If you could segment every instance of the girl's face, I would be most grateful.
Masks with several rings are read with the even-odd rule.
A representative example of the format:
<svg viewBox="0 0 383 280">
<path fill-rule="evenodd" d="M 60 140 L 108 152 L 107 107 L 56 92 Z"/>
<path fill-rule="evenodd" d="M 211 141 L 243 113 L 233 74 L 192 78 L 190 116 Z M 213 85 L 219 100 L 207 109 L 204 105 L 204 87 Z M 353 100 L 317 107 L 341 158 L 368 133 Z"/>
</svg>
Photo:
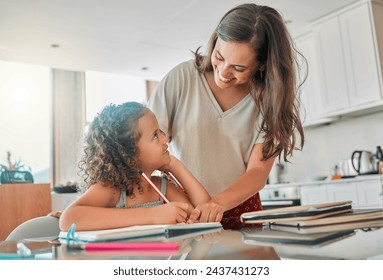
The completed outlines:
<svg viewBox="0 0 383 280">
<path fill-rule="evenodd" d="M 211 57 L 211 61 L 214 73 L 214 79 L 217 86 L 223 89 L 231 87 L 247 85 L 251 82 L 253 76 L 258 70 L 259 66 L 256 59 L 256 54 L 255 52 L 248 43 L 230 42 L 226 42 L 218 37 L 216 44 Z"/>
<path fill-rule="evenodd" d="M 151 172 L 164 166 L 170 164 L 170 156 L 167 143 L 168 139 L 164 132 L 160 130 L 157 120 L 155 116 L 152 112 L 148 112 L 138 120 L 138 125 L 141 137 L 138 142 L 138 163 L 139 167 L 145 171 Z"/>
</svg>

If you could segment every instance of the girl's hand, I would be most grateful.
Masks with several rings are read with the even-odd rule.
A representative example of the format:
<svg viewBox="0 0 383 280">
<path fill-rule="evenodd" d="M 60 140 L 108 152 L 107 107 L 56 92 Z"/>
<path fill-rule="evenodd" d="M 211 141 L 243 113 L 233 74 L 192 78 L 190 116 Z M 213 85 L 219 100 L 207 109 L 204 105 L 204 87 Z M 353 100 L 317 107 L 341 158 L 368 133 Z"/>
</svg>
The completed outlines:
<svg viewBox="0 0 383 280">
<path fill-rule="evenodd" d="M 189 220 L 186 222 L 191 223 L 193 223 L 197 221 L 202 222 L 219 222 L 221 221 L 223 216 L 224 210 L 223 206 L 211 200 L 209 202 L 198 205 L 196 207 L 190 216 Z"/>
<path fill-rule="evenodd" d="M 174 157 L 174 156 L 170 154 L 170 162 L 167 164 L 160 167 L 159 170 L 164 172 L 169 171 L 170 171 L 171 173 L 172 169 L 177 168 L 177 164 L 179 163 L 178 159 Z"/>
<path fill-rule="evenodd" d="M 50 212 L 50 213 L 46 215 L 48 216 L 57 217 L 55 218 L 60 218 L 60 217 L 62 213 L 62 211 L 52 211 L 54 212 Z"/>
<path fill-rule="evenodd" d="M 155 214 L 154 222 L 157 224 L 173 224 L 186 222 L 188 215 L 192 210 L 190 205 L 186 203 L 180 202 L 171 202 L 160 206 L 156 209 Z"/>
</svg>

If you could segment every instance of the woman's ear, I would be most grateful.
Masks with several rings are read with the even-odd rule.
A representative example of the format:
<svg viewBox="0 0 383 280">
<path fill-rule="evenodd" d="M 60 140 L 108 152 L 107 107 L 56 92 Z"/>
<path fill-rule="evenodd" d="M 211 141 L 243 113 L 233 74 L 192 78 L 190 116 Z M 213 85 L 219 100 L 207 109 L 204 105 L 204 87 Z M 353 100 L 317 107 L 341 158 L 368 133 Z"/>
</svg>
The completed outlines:
<svg viewBox="0 0 383 280">
<path fill-rule="evenodd" d="M 266 64 L 263 64 L 259 66 L 258 70 L 261 72 L 265 71 L 266 66 L 264 65 Z"/>
</svg>

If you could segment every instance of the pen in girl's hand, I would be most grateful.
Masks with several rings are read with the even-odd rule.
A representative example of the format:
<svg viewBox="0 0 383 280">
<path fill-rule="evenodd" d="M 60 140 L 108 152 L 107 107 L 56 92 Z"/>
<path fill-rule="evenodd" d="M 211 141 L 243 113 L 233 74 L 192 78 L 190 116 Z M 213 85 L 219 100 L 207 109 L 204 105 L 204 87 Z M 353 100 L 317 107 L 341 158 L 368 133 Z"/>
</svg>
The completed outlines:
<svg viewBox="0 0 383 280">
<path fill-rule="evenodd" d="M 149 184 L 158 194 L 162 199 L 165 203 L 169 203 L 169 201 L 160 191 L 154 184 L 147 176 L 142 170 L 139 170 L 139 172 Z"/>
</svg>

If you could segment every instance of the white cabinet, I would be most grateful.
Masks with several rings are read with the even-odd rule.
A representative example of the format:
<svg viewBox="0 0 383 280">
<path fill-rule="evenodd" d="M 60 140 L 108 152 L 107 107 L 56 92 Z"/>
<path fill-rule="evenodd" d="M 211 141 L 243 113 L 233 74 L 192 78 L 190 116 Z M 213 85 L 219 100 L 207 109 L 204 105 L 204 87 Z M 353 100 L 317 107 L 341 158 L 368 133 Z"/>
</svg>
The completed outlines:
<svg viewBox="0 0 383 280">
<path fill-rule="evenodd" d="M 298 55 L 298 63 L 300 67 L 298 78 L 298 82 L 301 83 L 307 75 L 307 77 L 300 89 L 301 110 L 301 117 L 305 126 L 319 121 L 325 114 L 325 108 L 322 102 L 320 85 L 318 65 L 315 49 L 315 41 L 313 33 L 310 33 L 295 39 L 295 44 L 297 49 L 304 57 L 306 61 Z"/>
<path fill-rule="evenodd" d="M 357 187 L 359 204 L 358 207 L 361 208 L 379 208 L 383 207 L 383 203 L 382 188 L 380 180 L 379 179 L 377 180 L 373 180 L 362 182 L 358 182 Z"/>
<path fill-rule="evenodd" d="M 322 80 L 321 86 L 321 90 L 323 98 L 323 101 L 327 109 L 327 113 L 334 112 L 348 107 L 348 98 L 347 93 L 348 91 L 346 73 L 344 67 L 344 63 L 339 21 L 338 17 L 334 17 L 320 23 L 314 27 L 314 30 L 316 38 L 316 42 L 320 68 L 320 76 Z"/>
<path fill-rule="evenodd" d="M 370 11 L 368 3 L 365 4 L 344 13 L 340 15 L 339 20 L 340 26 L 340 30 L 342 37 L 342 48 L 344 52 L 344 57 L 345 67 L 348 85 L 349 102 L 351 107 L 381 100 L 381 95 L 379 81 L 379 73 L 377 52 L 375 50 L 375 39 L 373 35 L 374 29 L 373 20 L 370 16 Z"/>
<path fill-rule="evenodd" d="M 324 203 L 328 202 L 327 192 L 325 187 L 321 185 L 314 185 L 310 184 L 312 185 L 302 185 L 301 188 L 301 204 L 304 205 L 315 204 L 320 203 Z"/>
<path fill-rule="evenodd" d="M 341 180 L 330 182 L 325 182 L 318 184 L 313 184 L 301 185 L 301 204 L 304 205 L 319 203 L 335 202 L 340 201 L 352 201 L 352 208 L 383 208 L 383 203 L 382 188 L 379 176 L 373 178 L 345 181 Z"/>
<path fill-rule="evenodd" d="M 347 182 L 345 183 L 339 183 L 329 184 L 324 186 L 326 189 L 328 198 L 328 202 L 347 201 L 349 200 L 353 202 L 352 203 L 353 208 L 357 208 L 359 204 L 359 202 L 357 190 L 357 184 L 354 182 Z"/>
<path fill-rule="evenodd" d="M 332 115 L 341 114 L 345 112 L 358 110 L 369 106 L 373 107 L 382 102 L 382 90 L 381 85 L 382 81 L 381 62 L 383 51 L 383 38 L 381 23 L 383 15 L 383 4 L 374 2 L 362 2 L 320 20 L 313 25 L 313 31 L 315 35 L 319 65 L 320 65 L 321 89 L 324 105 L 327 109 L 327 115 Z"/>
</svg>

